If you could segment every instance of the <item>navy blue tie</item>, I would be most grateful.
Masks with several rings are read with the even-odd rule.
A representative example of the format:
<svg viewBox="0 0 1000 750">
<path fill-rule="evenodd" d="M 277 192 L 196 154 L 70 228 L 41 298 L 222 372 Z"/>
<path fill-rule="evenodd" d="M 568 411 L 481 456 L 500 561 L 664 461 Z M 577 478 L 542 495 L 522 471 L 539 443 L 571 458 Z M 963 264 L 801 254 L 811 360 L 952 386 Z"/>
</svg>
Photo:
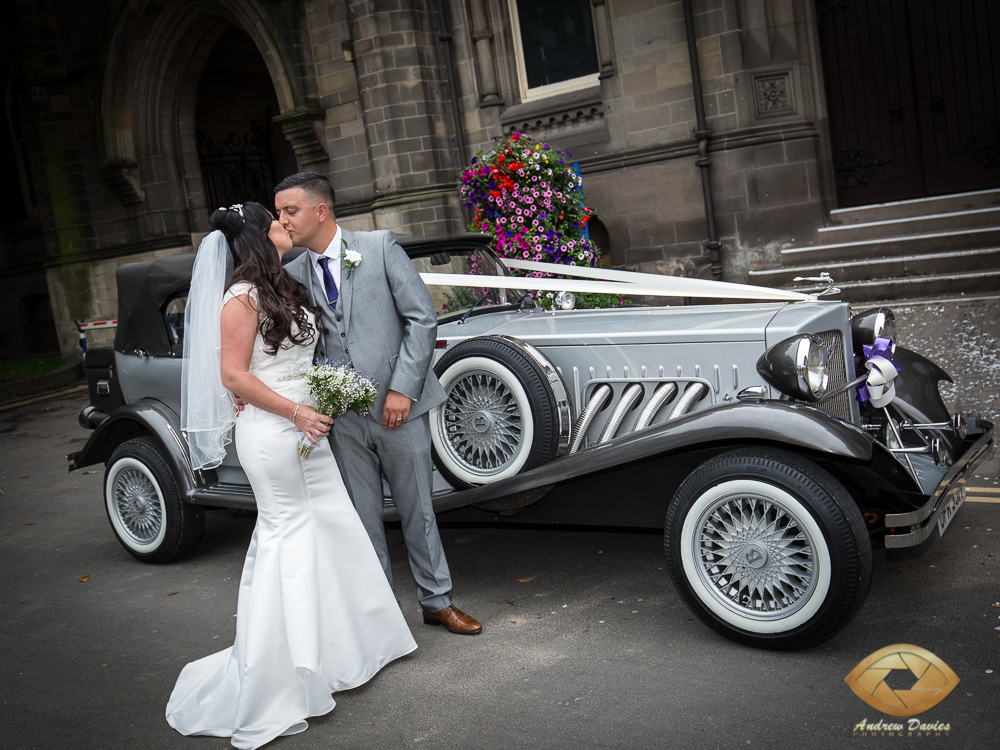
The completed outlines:
<svg viewBox="0 0 1000 750">
<path fill-rule="evenodd" d="M 328 267 L 330 258 L 323 256 L 318 261 L 322 268 L 324 284 L 328 301 L 331 307 L 335 307 L 338 297 L 338 289 L 331 273 Z"/>
</svg>

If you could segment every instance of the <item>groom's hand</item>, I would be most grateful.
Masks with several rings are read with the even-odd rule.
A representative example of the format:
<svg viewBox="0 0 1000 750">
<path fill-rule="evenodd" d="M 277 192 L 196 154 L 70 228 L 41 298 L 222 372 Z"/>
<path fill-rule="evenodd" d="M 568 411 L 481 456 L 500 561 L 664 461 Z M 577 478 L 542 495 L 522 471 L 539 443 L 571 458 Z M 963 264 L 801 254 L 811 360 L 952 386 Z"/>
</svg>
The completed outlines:
<svg viewBox="0 0 1000 750">
<path fill-rule="evenodd" d="M 406 423 L 408 418 L 411 402 L 410 398 L 398 392 L 390 390 L 386 397 L 384 406 L 382 423 L 384 428 L 389 429 L 393 429 Z"/>
</svg>

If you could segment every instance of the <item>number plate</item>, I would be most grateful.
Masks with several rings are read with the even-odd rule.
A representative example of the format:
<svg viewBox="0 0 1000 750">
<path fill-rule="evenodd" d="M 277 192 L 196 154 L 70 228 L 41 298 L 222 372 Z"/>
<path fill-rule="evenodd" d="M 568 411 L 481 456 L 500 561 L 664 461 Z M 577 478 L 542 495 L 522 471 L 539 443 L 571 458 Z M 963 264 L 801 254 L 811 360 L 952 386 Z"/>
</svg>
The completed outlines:
<svg viewBox="0 0 1000 750">
<path fill-rule="evenodd" d="M 938 518 L 938 522 L 939 535 L 942 536 L 957 512 L 966 499 L 966 491 L 964 486 L 951 494 L 947 501 L 946 507 Z"/>
</svg>

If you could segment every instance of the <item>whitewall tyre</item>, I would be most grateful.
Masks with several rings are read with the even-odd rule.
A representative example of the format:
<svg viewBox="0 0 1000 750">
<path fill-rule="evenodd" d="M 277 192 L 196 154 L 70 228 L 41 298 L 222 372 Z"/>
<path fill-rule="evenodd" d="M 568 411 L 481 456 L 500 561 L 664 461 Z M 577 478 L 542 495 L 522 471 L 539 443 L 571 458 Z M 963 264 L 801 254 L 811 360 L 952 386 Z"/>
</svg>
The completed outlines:
<svg viewBox="0 0 1000 750">
<path fill-rule="evenodd" d="M 441 474 L 456 488 L 465 488 L 505 479 L 549 461 L 556 455 L 559 439 L 555 398 L 540 366 L 515 345 L 498 337 L 468 339 L 447 352 L 435 366 L 435 371 L 447 394 L 447 401 L 430 412 L 431 432 L 434 461 Z"/>
<path fill-rule="evenodd" d="M 189 553 L 200 541 L 204 528 L 204 508 L 183 503 L 175 479 L 159 445 L 150 437 L 141 437 L 126 441 L 117 447 L 106 464 L 104 495 L 106 511 L 114 533 L 124 548 L 137 559 L 152 563 L 164 563 Z"/>
<path fill-rule="evenodd" d="M 829 473 L 801 456 L 775 449 L 742 449 L 720 455 L 699 466 L 677 489 L 665 522 L 665 546 L 670 575 L 686 602 L 705 623 L 724 636 L 743 644 L 774 649 L 802 649 L 823 643 L 847 625 L 860 608 L 867 593 L 871 574 L 871 546 L 862 514 L 841 484 Z"/>
</svg>

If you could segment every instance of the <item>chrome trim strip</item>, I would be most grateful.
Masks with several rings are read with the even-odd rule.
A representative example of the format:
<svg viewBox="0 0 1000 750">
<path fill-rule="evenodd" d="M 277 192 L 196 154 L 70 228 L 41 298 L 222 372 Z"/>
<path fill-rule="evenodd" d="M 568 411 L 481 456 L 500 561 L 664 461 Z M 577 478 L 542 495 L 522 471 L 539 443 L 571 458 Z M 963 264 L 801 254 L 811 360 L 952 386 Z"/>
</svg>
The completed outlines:
<svg viewBox="0 0 1000 750">
<path fill-rule="evenodd" d="M 193 494 L 191 500 L 193 504 L 209 506 L 218 506 L 250 510 L 256 509 L 256 502 L 254 494 L 250 485 L 227 483 L 218 483 L 207 487 L 198 488 Z"/>
<path fill-rule="evenodd" d="M 497 337 L 520 349 L 539 365 L 545 375 L 556 402 L 559 438 L 556 457 L 569 454 L 572 436 L 572 414 L 568 395 L 560 374 L 546 357 L 534 347 L 519 339 L 504 334 Z"/>
</svg>

